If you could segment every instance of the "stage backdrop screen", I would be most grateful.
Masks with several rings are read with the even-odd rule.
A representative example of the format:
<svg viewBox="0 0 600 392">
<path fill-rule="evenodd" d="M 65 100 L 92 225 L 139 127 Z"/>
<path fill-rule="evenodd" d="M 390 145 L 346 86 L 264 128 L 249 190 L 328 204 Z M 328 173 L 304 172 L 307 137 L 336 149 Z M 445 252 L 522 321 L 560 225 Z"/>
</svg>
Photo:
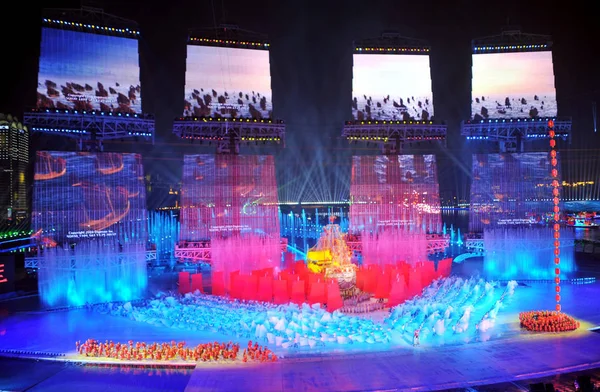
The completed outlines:
<svg viewBox="0 0 600 392">
<path fill-rule="evenodd" d="M 269 55 L 269 50 L 209 46 L 187 45 L 185 88 L 184 117 L 241 118 L 266 119 L 272 117 L 272 100 Z"/>
<path fill-rule="evenodd" d="M 279 239 L 279 227 L 277 189 L 274 160 L 273 156 L 214 155 L 185 155 L 184 160 L 181 203 L 181 240 L 188 241 L 206 240 L 217 237 L 229 237 L 232 233 L 266 235 Z"/>
<path fill-rule="evenodd" d="M 441 213 L 439 197 L 439 184 L 437 178 L 436 160 L 434 155 L 391 155 L 387 156 L 353 156 L 350 192 L 351 199 L 350 214 L 350 226 L 352 231 L 376 233 L 388 227 L 397 228 L 414 232 L 441 232 Z"/>
<path fill-rule="evenodd" d="M 352 113 L 354 120 L 430 120 L 434 114 L 429 54 L 354 54 L 353 61 Z"/>
<path fill-rule="evenodd" d="M 552 117 L 557 116 L 557 106 L 552 55 L 551 51 L 531 52 L 495 53 L 473 54 L 472 59 L 472 102 L 471 115 L 473 120 L 523 118 Z"/>
<path fill-rule="evenodd" d="M 90 239 L 113 239 L 124 245 L 133 242 L 146 244 L 147 238 L 147 215 L 142 160 L 140 155 L 127 153 L 88 153 L 41 151 L 36 156 L 34 179 L 32 228 L 45 244 L 51 245 L 80 242 Z"/>
<path fill-rule="evenodd" d="M 536 152 L 534 153 L 473 154 L 470 219 L 469 225 L 471 231 L 479 232 L 486 228 L 544 225 L 551 218 L 552 208 L 552 190 L 551 163 L 547 152 Z M 559 163 L 560 174 L 560 158 Z"/>
<path fill-rule="evenodd" d="M 137 39 L 42 27 L 42 33 L 37 92 L 37 108 L 85 110 L 97 110 L 107 112 L 130 113 L 142 113 L 138 45 Z"/>
</svg>

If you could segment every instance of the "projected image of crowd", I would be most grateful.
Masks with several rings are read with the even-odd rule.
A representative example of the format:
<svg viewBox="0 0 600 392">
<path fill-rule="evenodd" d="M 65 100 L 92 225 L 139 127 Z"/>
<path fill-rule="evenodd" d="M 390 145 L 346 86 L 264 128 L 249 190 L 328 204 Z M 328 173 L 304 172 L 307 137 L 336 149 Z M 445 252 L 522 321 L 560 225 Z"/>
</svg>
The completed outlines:
<svg viewBox="0 0 600 392">
<path fill-rule="evenodd" d="M 44 82 L 38 84 L 37 103 L 37 108 L 89 111 L 98 110 L 103 112 L 126 113 L 132 114 L 141 112 L 141 88 L 139 84 L 135 85 L 122 85 L 117 82 L 111 85 L 100 82 L 93 82 L 80 84 L 72 81 L 57 81 L 48 79 Z"/>
<path fill-rule="evenodd" d="M 388 95 L 379 99 L 363 94 L 353 98 L 352 105 L 353 116 L 356 121 L 370 120 L 384 120 L 389 121 L 396 120 L 411 121 L 420 120 L 427 121 L 431 119 L 433 110 L 432 100 L 431 97 L 416 97 L 412 96 L 404 98 L 398 97 L 391 97 Z"/>
<path fill-rule="evenodd" d="M 255 91 L 239 92 L 218 91 L 210 88 L 195 88 L 186 92 L 186 98 L 184 102 L 184 116 L 189 117 L 237 118 L 268 119 L 272 118 L 272 106 L 271 97 L 263 93 Z"/>
<path fill-rule="evenodd" d="M 473 120 L 478 121 L 491 118 L 494 119 L 527 118 L 552 117 L 556 115 L 557 111 L 557 105 L 555 96 L 542 96 L 534 95 L 531 97 L 520 97 L 476 96 L 472 102 L 472 106 Z"/>
</svg>

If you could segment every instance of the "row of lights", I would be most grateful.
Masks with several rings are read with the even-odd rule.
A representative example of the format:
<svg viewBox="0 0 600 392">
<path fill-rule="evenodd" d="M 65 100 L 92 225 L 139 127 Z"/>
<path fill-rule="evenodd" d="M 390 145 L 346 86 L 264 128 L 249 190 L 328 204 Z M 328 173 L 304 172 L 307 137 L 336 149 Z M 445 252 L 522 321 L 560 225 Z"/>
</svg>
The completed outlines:
<svg viewBox="0 0 600 392">
<path fill-rule="evenodd" d="M 85 130 L 76 130 L 68 129 L 54 128 L 50 128 L 32 127 L 33 131 L 40 132 L 53 132 L 72 133 L 81 134 L 85 134 L 88 132 Z"/>
<path fill-rule="evenodd" d="M 30 235 L 33 233 L 33 229 L 29 231 L 12 231 L 4 232 L 0 233 L 0 239 L 4 239 L 11 238 L 26 236 Z"/>
<path fill-rule="evenodd" d="M 352 141 L 356 140 L 373 141 L 381 141 L 386 142 L 388 141 L 388 137 L 379 137 L 359 136 L 348 136 L 347 139 Z M 405 137 L 404 140 L 445 140 L 445 136 L 414 136 L 412 137 Z"/>
<path fill-rule="evenodd" d="M 474 52 L 493 51 L 499 51 L 522 50 L 534 50 L 545 49 L 549 48 L 549 44 L 535 44 L 533 45 L 511 45 L 489 46 L 477 46 L 473 48 Z"/>
<path fill-rule="evenodd" d="M 241 140 L 244 141 L 274 141 L 279 142 L 281 139 L 278 137 L 258 137 L 260 138 L 252 137 L 242 137 Z"/>
<path fill-rule="evenodd" d="M 376 121 L 350 121 L 346 122 L 346 125 L 374 125 L 385 124 L 383 125 L 391 124 L 389 125 L 396 124 L 402 124 L 407 125 L 405 124 L 416 125 L 432 125 L 434 121 L 425 121 L 423 120 L 419 121 L 415 120 L 415 121 L 410 120 L 408 121 L 403 120 L 389 121 L 384 120 L 382 121 L 374 120 Z"/>
<path fill-rule="evenodd" d="M 470 120 L 467 121 L 467 124 L 471 124 L 471 123 L 475 124 L 480 123 L 503 123 L 510 122 L 508 123 L 519 122 L 537 122 L 546 123 L 551 120 L 555 120 L 551 118 L 530 118 L 532 119 L 524 118 L 517 118 L 515 119 L 495 119 L 479 120 L 479 122 L 477 122 Z"/>
<path fill-rule="evenodd" d="M 431 49 L 426 47 L 416 48 L 409 48 L 387 47 L 357 47 L 356 50 L 358 52 L 380 52 L 403 53 L 429 53 Z"/>
<path fill-rule="evenodd" d="M 85 114 L 106 116 L 121 117 L 127 117 L 142 118 L 146 117 L 151 118 L 153 117 L 149 115 L 147 116 L 140 115 L 136 113 L 130 114 L 131 113 L 110 112 L 98 111 L 94 110 L 90 111 L 85 111 L 61 109 L 43 109 L 41 110 L 37 109 L 33 109 L 32 112 L 40 112 L 64 114 Z"/>
<path fill-rule="evenodd" d="M 103 31 L 110 32 L 115 32 L 132 35 L 136 35 L 136 36 L 140 34 L 140 32 L 135 30 L 131 30 L 127 28 L 118 28 L 103 26 L 99 26 L 97 25 L 66 21 L 51 19 L 44 18 L 43 20 L 45 24 L 46 23 L 56 25 L 85 28 L 93 30 Z"/>
<path fill-rule="evenodd" d="M 189 40 L 191 42 L 207 43 L 214 44 L 235 45 L 246 46 L 251 46 L 258 47 L 267 48 L 271 45 L 268 43 L 259 42 L 241 41 L 228 40 L 214 39 L 202 38 L 190 37 Z"/>
<path fill-rule="evenodd" d="M 219 141 L 226 140 L 226 138 L 219 136 L 204 136 L 200 135 L 202 136 L 183 136 L 182 138 L 186 139 L 197 140 L 204 140 Z M 242 137 L 241 140 L 244 141 L 274 141 L 278 142 L 281 141 L 281 137 Z"/>
<path fill-rule="evenodd" d="M 466 139 L 469 140 L 488 140 L 490 136 L 467 136 Z M 529 134 L 525 136 L 528 138 L 546 138 L 549 136 L 545 134 Z M 569 135 L 565 133 L 556 133 L 555 136 L 557 137 L 561 137 L 565 140 L 568 136 Z"/>
<path fill-rule="evenodd" d="M 259 119 L 261 120 L 256 119 L 244 118 L 225 118 L 217 117 L 219 118 L 205 117 L 181 117 L 177 120 L 182 121 L 195 121 L 212 122 L 216 121 L 221 122 L 226 122 L 233 121 L 231 122 L 264 123 L 271 123 L 274 121 L 270 119 L 264 120 L 266 119 Z M 279 120 L 274 122 L 282 125 L 283 121 Z"/>
<path fill-rule="evenodd" d="M 86 134 L 89 132 L 86 130 L 71 129 L 59 128 L 54 128 L 36 127 L 32 127 L 33 131 L 38 132 L 54 132 L 52 133 L 58 132 L 65 133 L 82 134 Z M 128 135 L 132 136 L 136 136 L 151 137 L 153 133 L 141 132 L 128 132 Z"/>
<path fill-rule="evenodd" d="M 525 136 L 527 137 L 530 138 L 545 138 L 549 136 L 545 134 L 529 134 Z M 568 133 L 555 133 L 555 136 L 558 137 L 566 138 L 568 137 Z"/>
</svg>

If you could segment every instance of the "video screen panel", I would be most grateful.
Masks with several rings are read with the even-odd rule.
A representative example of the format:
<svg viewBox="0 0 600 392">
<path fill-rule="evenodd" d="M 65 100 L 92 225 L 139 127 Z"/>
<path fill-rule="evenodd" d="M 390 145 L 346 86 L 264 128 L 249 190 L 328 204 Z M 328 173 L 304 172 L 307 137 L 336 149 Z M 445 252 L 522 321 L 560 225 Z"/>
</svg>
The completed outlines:
<svg viewBox="0 0 600 392">
<path fill-rule="evenodd" d="M 480 232 L 485 228 L 545 225 L 552 216 L 552 181 L 551 172 L 552 168 L 548 152 L 536 152 L 533 153 L 473 154 L 471 200 L 469 226 L 471 231 Z M 560 158 L 557 154 L 559 165 L 560 174 Z"/>
<path fill-rule="evenodd" d="M 185 87 L 184 116 L 189 117 L 238 118 L 265 119 L 272 119 L 272 99 L 269 54 L 269 50 L 226 47 L 187 45 L 187 53 Z"/>
<path fill-rule="evenodd" d="M 181 240 L 188 241 L 205 240 L 216 237 L 227 237 L 233 233 L 248 233 L 271 236 L 279 238 L 279 226 L 277 188 L 275 173 L 275 165 L 273 156 L 215 155 L 202 154 L 200 155 L 185 155 L 184 160 L 181 205 Z"/>
<path fill-rule="evenodd" d="M 99 153 L 39 151 L 36 156 L 34 179 L 32 228 L 47 246 L 76 243 L 91 239 L 113 239 L 124 245 L 132 242 L 145 244 L 147 240 L 147 219 L 146 198 L 142 160 L 140 154 L 122 153 Z"/>
<path fill-rule="evenodd" d="M 360 121 L 365 120 L 431 120 L 434 114 L 432 87 L 429 54 L 353 54 L 353 61 L 352 114 L 354 120 Z"/>
<path fill-rule="evenodd" d="M 139 63 L 138 39 L 43 27 L 42 32 L 37 91 L 37 109 L 64 109 L 111 112 L 118 113 L 142 113 L 142 104 Z"/>
<path fill-rule="evenodd" d="M 439 196 L 439 188 L 435 155 L 388 155 L 384 156 L 353 156 L 350 192 L 351 201 L 350 210 L 350 226 L 352 231 L 363 231 L 375 233 L 387 227 L 392 227 L 410 230 L 416 232 L 441 232 L 441 210 Z"/>
<path fill-rule="evenodd" d="M 523 118 L 553 117 L 557 116 L 557 107 L 554 71 L 551 51 L 540 51 L 536 52 L 488 53 L 472 54 L 472 102 L 471 115 L 473 120 Z"/>
</svg>

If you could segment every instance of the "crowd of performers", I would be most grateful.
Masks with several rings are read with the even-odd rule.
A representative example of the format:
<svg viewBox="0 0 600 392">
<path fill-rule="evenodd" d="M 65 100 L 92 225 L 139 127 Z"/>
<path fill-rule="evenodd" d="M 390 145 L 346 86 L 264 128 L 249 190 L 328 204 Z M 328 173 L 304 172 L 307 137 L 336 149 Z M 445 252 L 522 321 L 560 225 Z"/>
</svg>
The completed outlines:
<svg viewBox="0 0 600 392">
<path fill-rule="evenodd" d="M 578 329 L 580 325 L 580 323 L 571 317 L 563 313 L 554 311 L 530 311 L 526 312 L 519 313 L 520 326 L 530 331 L 541 332 L 561 332 L 572 331 Z"/>
<path fill-rule="evenodd" d="M 175 360 L 211 362 L 216 361 L 235 361 L 240 359 L 240 344 L 231 342 L 225 343 L 214 342 L 199 344 L 195 347 L 187 347 L 185 342 L 156 343 L 136 342 L 121 343 L 110 341 L 100 342 L 94 339 L 89 339 L 83 343 L 76 341 L 76 347 L 78 354 L 86 357 L 107 358 L 132 361 L 152 360 L 165 361 Z M 275 353 L 249 340 L 247 348 L 244 348 L 241 357 L 242 362 L 274 362 L 278 359 Z"/>
</svg>

